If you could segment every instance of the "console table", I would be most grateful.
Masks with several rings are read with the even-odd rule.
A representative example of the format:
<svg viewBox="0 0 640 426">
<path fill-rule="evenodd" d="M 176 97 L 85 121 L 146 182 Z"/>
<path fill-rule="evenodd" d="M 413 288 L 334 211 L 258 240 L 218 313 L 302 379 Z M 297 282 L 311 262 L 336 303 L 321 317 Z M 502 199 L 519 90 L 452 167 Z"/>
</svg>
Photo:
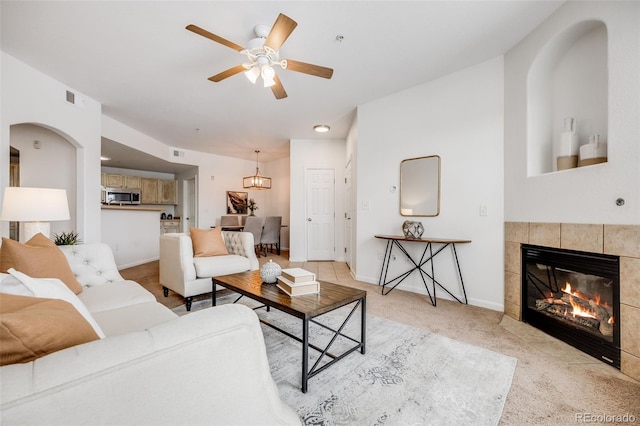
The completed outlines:
<svg viewBox="0 0 640 426">
<path fill-rule="evenodd" d="M 470 243 L 470 240 L 441 239 L 431 238 L 412 238 L 403 236 L 383 235 L 375 235 L 375 238 L 387 240 L 384 259 L 378 284 L 382 286 L 382 295 L 386 295 L 394 289 L 403 281 L 415 271 L 418 271 L 424 284 L 430 299 L 433 306 L 436 306 L 436 285 L 442 289 L 460 303 L 467 304 L 467 298 L 459 262 L 455 246 L 457 244 Z M 464 301 L 461 300 L 453 294 L 438 281 L 435 278 L 433 259 L 446 248 L 451 246 L 458 274 L 462 288 Z M 392 279 L 387 279 L 387 275 L 391 259 L 394 246 L 400 250 L 412 264 L 409 270 Z M 402 243 L 418 243 L 426 245 L 420 259 L 415 259 L 406 249 Z M 430 272 L 422 268 L 428 263 L 430 263 Z M 427 283 L 427 279 L 431 281 L 433 295 Z M 434 253 L 434 244 L 439 245 Z M 390 285 L 390 288 L 385 292 L 385 288 Z"/>
</svg>

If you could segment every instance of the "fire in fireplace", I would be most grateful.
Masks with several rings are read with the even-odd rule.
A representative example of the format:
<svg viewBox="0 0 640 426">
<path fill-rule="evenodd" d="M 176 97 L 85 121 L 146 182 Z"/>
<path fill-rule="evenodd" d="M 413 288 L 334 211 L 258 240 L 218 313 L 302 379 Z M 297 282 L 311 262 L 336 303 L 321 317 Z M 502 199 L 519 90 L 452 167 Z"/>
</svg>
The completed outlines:
<svg viewBox="0 0 640 426">
<path fill-rule="evenodd" d="M 522 320 L 615 367 L 620 369 L 619 302 L 619 257 L 615 256 L 536 246 L 522 245 Z"/>
</svg>

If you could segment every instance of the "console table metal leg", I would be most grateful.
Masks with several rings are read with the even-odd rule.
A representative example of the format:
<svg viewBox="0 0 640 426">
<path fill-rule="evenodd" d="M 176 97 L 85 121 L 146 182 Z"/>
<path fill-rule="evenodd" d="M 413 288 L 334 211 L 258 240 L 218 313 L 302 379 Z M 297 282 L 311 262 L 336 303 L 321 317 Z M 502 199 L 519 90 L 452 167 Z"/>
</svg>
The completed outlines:
<svg viewBox="0 0 640 426">
<path fill-rule="evenodd" d="M 307 394 L 308 386 L 308 354 L 309 340 L 308 342 L 309 334 L 309 319 L 303 319 L 302 342 L 302 392 Z"/>
<path fill-rule="evenodd" d="M 365 354 L 366 348 L 365 349 L 366 341 L 366 297 L 361 299 L 361 354 Z"/>
<path fill-rule="evenodd" d="M 388 240 L 386 245 L 385 252 L 383 259 L 383 263 L 380 274 L 379 283 L 382 287 L 382 294 L 384 294 L 384 289 L 386 285 L 387 281 L 386 282 L 387 273 L 390 261 L 392 245 L 392 241 Z"/>
<path fill-rule="evenodd" d="M 212 279 L 212 306 L 216 307 L 216 294 L 217 286 L 215 280 L 216 279 Z"/>
<path fill-rule="evenodd" d="M 467 297 L 463 279 L 462 276 L 461 270 L 458 259 L 456 248 L 454 243 L 452 243 L 452 248 L 453 250 L 456 263 L 461 284 L 463 292 L 464 298 L 464 303 L 467 304 Z"/>
<path fill-rule="evenodd" d="M 430 258 L 429 258 L 431 265 L 431 274 L 433 291 L 433 295 L 432 304 L 434 307 L 437 305 L 436 290 L 436 283 L 434 270 L 434 266 L 432 245 L 430 242 L 428 245 L 430 252 Z"/>
</svg>

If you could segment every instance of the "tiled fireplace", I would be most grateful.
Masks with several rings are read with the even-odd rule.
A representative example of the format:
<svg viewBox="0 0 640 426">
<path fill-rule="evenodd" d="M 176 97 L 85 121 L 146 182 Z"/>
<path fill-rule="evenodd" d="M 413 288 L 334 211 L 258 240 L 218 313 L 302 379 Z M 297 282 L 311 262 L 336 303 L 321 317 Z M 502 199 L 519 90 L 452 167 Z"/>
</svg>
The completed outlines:
<svg viewBox="0 0 640 426">
<path fill-rule="evenodd" d="M 516 320 L 522 321 L 523 317 L 522 296 L 522 247 L 528 246 L 575 251 L 605 255 L 619 256 L 619 309 L 616 333 L 619 334 L 620 350 L 620 368 L 621 372 L 640 381 L 640 335 L 637 331 L 640 327 L 640 226 L 542 223 L 516 222 L 506 222 L 505 227 L 505 313 Z"/>
</svg>

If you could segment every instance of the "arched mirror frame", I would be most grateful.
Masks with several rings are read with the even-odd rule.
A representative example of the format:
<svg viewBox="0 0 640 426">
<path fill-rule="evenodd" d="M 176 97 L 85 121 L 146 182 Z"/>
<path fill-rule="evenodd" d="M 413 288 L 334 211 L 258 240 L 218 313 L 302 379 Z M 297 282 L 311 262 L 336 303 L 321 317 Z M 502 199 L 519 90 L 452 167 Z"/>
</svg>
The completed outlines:
<svg viewBox="0 0 640 426">
<path fill-rule="evenodd" d="M 440 209 L 440 176 L 441 160 L 439 155 L 431 155 L 429 156 L 411 158 L 403 160 L 400 165 L 400 213 L 403 216 L 416 217 L 431 217 L 439 215 Z"/>
</svg>

